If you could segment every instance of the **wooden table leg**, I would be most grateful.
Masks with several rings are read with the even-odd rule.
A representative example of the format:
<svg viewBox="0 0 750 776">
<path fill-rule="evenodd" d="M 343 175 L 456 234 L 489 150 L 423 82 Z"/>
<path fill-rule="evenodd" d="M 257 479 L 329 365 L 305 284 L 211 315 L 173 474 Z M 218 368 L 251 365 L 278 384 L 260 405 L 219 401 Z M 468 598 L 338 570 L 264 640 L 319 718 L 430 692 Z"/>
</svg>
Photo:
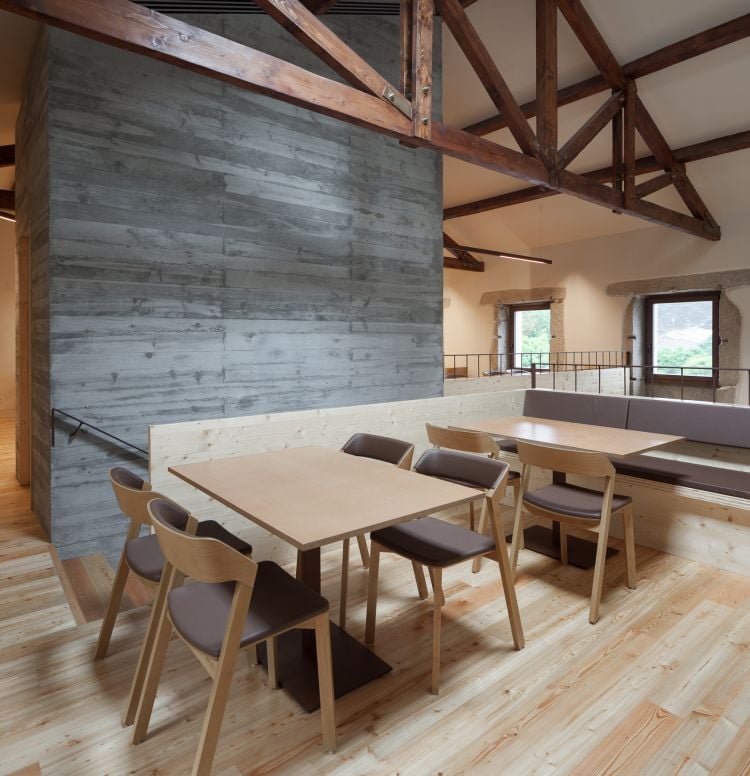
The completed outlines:
<svg viewBox="0 0 750 776">
<path fill-rule="evenodd" d="M 277 637 L 279 683 L 299 704 L 309 714 L 319 708 L 319 699 L 315 639 L 314 630 L 290 630 Z M 392 667 L 364 645 L 335 624 L 330 622 L 334 681 L 334 696 L 338 698 L 391 671 Z M 298 553 L 297 578 L 316 592 L 321 593 L 321 556 L 320 547 Z M 259 644 L 258 649 L 260 663 L 267 664 L 265 644 Z"/>
</svg>

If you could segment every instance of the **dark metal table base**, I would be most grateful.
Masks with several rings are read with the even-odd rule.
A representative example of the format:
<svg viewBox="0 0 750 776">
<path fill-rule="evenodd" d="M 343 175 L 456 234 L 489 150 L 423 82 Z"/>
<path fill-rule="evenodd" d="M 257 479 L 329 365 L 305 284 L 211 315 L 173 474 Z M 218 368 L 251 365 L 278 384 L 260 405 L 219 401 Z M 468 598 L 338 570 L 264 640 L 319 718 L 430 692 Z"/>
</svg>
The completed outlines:
<svg viewBox="0 0 750 776">
<path fill-rule="evenodd" d="M 560 550 L 559 527 L 555 530 L 538 526 L 533 526 L 524 530 L 524 540 L 525 548 L 546 556 L 559 560 L 561 556 Z M 596 544 L 573 536 L 568 535 L 568 564 L 584 569 L 592 568 L 595 564 Z M 617 554 L 619 550 L 607 547 L 607 558 Z"/>
<path fill-rule="evenodd" d="M 319 696 L 316 654 L 313 631 L 291 630 L 277 637 L 280 685 L 292 696 L 308 714 L 319 709 Z M 363 644 L 355 639 L 337 625 L 331 622 L 331 641 L 334 681 L 334 695 L 338 698 L 390 672 L 393 668 Z M 266 653 L 265 644 L 258 644 L 259 661 L 266 666 Z"/>
</svg>

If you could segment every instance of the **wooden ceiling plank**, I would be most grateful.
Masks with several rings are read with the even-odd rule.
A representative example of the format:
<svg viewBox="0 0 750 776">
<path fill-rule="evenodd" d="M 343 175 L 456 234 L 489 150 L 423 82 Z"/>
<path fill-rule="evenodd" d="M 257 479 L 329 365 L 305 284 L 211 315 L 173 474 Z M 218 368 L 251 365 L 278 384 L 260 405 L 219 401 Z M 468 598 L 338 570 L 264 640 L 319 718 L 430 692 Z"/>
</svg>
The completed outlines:
<svg viewBox="0 0 750 776">
<path fill-rule="evenodd" d="M 290 33 L 294 38 L 311 51 L 355 88 L 368 92 L 387 101 L 408 117 L 412 116 L 411 103 L 396 87 L 392 85 L 358 54 L 332 31 L 311 11 L 299 0 L 255 0 L 256 4 Z"/>
<path fill-rule="evenodd" d="M 746 14 L 717 26 L 675 42 L 625 64 L 622 68 L 623 75 L 627 78 L 637 79 L 730 44 L 750 36 L 750 14 Z M 602 75 L 597 75 L 558 90 L 557 99 L 558 108 L 607 90 L 608 84 Z M 506 127 L 504 116 L 495 115 L 464 128 L 474 134 L 485 135 Z M 537 107 L 536 99 L 521 105 L 521 109 L 526 117 L 530 118 L 536 115 Z"/>
<path fill-rule="evenodd" d="M 538 142 L 521 109 L 471 21 L 458 0 L 436 0 L 444 22 L 447 26 L 477 75 L 498 110 L 504 114 L 509 128 L 514 138 L 523 152 L 530 155 L 541 156 Z"/>
<path fill-rule="evenodd" d="M 560 192 L 549 187 L 537 185 L 449 207 L 444 210 L 444 220 L 477 214 L 556 195 Z M 684 164 L 750 148 L 750 130 L 741 132 L 704 141 L 680 148 L 673 151 L 676 159 Z M 635 160 L 635 175 L 641 175 L 662 171 L 663 167 L 654 156 L 650 155 Z M 608 166 L 583 173 L 583 176 L 601 184 L 611 180 L 614 168 Z"/>
<path fill-rule="evenodd" d="M 544 159 L 550 169 L 557 167 L 558 121 L 557 96 L 558 87 L 557 16 L 557 0 L 536 0 L 536 90 L 539 107 L 536 123 L 537 139 Z"/>
<path fill-rule="evenodd" d="M 564 145 L 559 151 L 557 163 L 559 169 L 564 169 L 575 159 L 604 128 L 620 110 L 622 96 L 622 92 L 614 92 L 610 98 L 590 117 Z"/>
<path fill-rule="evenodd" d="M 0 147 L 0 167 L 15 166 L 15 145 L 5 145 Z"/>
<path fill-rule="evenodd" d="M 617 89 L 623 89 L 625 85 L 625 78 L 619 63 L 580 0 L 558 0 L 559 9 L 585 49 L 604 77 L 610 87 Z"/>
<path fill-rule="evenodd" d="M 684 164 L 678 160 L 647 109 L 641 100 L 637 96 L 635 106 L 635 123 L 638 131 L 664 169 L 672 172 L 674 185 L 693 216 L 700 218 L 712 225 L 716 223 L 708 208 L 686 174 Z"/>
</svg>

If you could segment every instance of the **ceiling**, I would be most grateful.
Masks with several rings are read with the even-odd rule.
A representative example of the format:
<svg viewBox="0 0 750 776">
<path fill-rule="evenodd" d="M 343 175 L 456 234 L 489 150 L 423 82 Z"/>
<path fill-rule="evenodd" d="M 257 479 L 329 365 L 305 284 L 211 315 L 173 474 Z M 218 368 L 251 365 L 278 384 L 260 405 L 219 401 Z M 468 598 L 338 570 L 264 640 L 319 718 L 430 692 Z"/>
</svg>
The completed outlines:
<svg viewBox="0 0 750 776">
<path fill-rule="evenodd" d="M 750 128 L 750 110 L 745 96 L 750 69 L 750 39 L 743 40 L 638 80 L 639 94 L 673 148 Z M 487 244 L 521 252 L 532 248 L 654 226 L 568 196 L 562 195 L 450 221 L 447 230 L 464 244 Z M 750 11 L 750 0 L 630 0 L 583 0 L 592 17 L 620 63 L 625 62 Z M 533 99 L 535 87 L 535 3 L 530 0 L 477 0 L 467 11 L 519 102 Z M 0 145 L 12 143 L 24 80 L 40 25 L 18 16 L 0 11 Z M 482 86 L 448 31 L 443 32 L 444 120 L 452 125 L 464 126 L 497 113 Z M 446 157 L 444 195 L 446 207 L 524 187 L 517 180 Z M 559 83 L 561 87 L 595 74 L 596 69 L 562 17 L 558 15 Z M 730 156 L 693 163 L 687 168 L 718 222 L 722 222 L 722 203 L 709 199 L 701 185 L 716 193 L 715 176 L 721 175 Z M 560 109 L 560 145 L 606 100 L 603 93 Z M 570 166 L 578 172 L 610 164 L 610 136 L 606 128 Z M 681 201 L 668 189 L 653 196 L 653 201 L 683 210 Z M 205 0 L 143 0 L 149 6 L 190 3 L 207 5 Z M 0 188 L 13 188 L 13 168 L 0 168 Z M 507 129 L 487 137 L 517 149 Z M 350 0 L 366 7 L 380 5 L 366 0 Z M 642 142 L 637 149 L 637 154 L 648 153 Z M 747 160 L 747 151 L 733 155 Z"/>
</svg>

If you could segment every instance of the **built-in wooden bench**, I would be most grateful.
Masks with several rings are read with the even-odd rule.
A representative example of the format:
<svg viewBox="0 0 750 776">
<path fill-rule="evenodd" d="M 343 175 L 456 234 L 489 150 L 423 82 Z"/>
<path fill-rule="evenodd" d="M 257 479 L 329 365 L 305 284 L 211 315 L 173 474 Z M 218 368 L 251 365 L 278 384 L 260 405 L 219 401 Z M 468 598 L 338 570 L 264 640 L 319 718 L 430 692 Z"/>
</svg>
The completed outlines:
<svg viewBox="0 0 750 776">
<path fill-rule="evenodd" d="M 638 542 L 744 574 L 750 574 L 750 408 L 699 402 L 554 392 L 545 390 L 529 390 L 525 393 L 523 415 L 682 436 L 687 440 L 652 452 L 613 461 L 618 474 L 618 491 L 634 498 Z M 506 454 L 515 454 L 515 444 L 507 439 L 500 445 Z"/>
</svg>

